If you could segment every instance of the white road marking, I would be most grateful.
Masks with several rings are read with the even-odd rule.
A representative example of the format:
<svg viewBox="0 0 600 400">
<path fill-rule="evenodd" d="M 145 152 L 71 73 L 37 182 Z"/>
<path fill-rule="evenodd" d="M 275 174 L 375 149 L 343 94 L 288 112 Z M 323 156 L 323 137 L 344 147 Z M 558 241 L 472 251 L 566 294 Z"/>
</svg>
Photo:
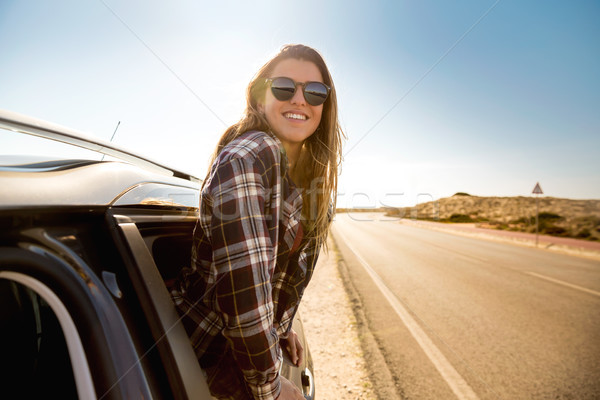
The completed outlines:
<svg viewBox="0 0 600 400">
<path fill-rule="evenodd" d="M 600 297 L 600 292 L 589 289 L 576 285 L 556 279 L 539 274 L 538 274 L 534 272 L 526 271 L 527 274 L 546 280 L 554 283 L 568 287 L 574 289 L 594 295 Z"/>
<path fill-rule="evenodd" d="M 352 252 L 357 258 L 371 277 L 374 282 L 396 312 L 417 342 L 459 400 L 479 400 L 479 398 L 469 385 L 455 369 L 447 359 L 401 303 L 385 284 L 379 276 L 371 267 L 351 246 L 349 242 L 339 230 L 336 230 Z"/>
</svg>

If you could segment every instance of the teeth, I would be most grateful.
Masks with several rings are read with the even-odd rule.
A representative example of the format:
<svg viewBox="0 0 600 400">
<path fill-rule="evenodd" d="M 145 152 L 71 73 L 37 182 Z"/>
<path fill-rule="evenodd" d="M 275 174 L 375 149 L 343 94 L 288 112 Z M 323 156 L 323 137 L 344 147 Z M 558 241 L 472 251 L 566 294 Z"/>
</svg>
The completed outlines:
<svg viewBox="0 0 600 400">
<path fill-rule="evenodd" d="M 305 115 L 290 113 L 286 113 L 285 116 L 287 118 L 302 120 L 306 120 L 307 119 Z"/>
</svg>

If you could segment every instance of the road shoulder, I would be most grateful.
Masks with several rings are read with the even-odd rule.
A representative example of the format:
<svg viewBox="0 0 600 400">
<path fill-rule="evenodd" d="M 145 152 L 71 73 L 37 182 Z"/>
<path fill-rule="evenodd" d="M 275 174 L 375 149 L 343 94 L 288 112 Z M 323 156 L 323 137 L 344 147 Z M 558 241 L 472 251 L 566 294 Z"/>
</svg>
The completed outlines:
<svg viewBox="0 0 600 400">
<path fill-rule="evenodd" d="M 321 252 L 314 274 L 307 288 L 300 307 L 304 328 L 309 344 L 314 365 L 316 395 L 317 399 L 356 400 L 374 400 L 387 397 L 378 397 L 375 392 L 366 365 L 369 365 L 369 371 L 373 370 L 371 364 L 366 362 L 359 337 L 363 330 L 354 315 L 350 300 L 347 295 L 338 268 L 339 256 L 333 240 L 329 239 L 328 246 L 330 250 Z"/>
<path fill-rule="evenodd" d="M 370 329 L 361 298 L 350 276 L 347 264 L 341 255 L 336 243 L 335 245 L 338 259 L 337 264 L 340 277 L 349 302 L 352 308 L 353 317 L 356 322 L 356 329 L 366 364 L 369 365 L 368 376 L 374 388 L 374 392 L 377 399 L 403 399 L 405 397 L 399 393 L 398 383 L 389 369 L 388 365 L 377 341 Z"/>
</svg>

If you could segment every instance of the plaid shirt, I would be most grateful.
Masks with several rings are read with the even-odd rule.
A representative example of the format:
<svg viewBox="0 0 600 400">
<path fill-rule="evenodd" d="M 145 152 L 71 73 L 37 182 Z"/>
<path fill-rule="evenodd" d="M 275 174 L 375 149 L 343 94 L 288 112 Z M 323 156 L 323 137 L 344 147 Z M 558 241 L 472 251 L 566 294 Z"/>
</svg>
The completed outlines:
<svg viewBox="0 0 600 400">
<path fill-rule="evenodd" d="M 201 364 L 207 373 L 207 380 L 212 393 L 219 398 L 240 398 L 240 393 L 262 400 L 276 399 L 280 392 L 279 372 L 282 360 L 279 338 L 286 336 L 304 290 L 312 274 L 318 252 L 315 241 L 303 239 L 298 251 L 290 253 L 301 222 L 302 196 L 289 177 L 285 152 L 281 143 L 275 136 L 263 132 L 251 131 L 232 141 L 219 154 L 202 189 L 199 216 L 195 230 L 192 252 L 192 266 L 181 273 L 174 290 L 173 297 Z"/>
</svg>

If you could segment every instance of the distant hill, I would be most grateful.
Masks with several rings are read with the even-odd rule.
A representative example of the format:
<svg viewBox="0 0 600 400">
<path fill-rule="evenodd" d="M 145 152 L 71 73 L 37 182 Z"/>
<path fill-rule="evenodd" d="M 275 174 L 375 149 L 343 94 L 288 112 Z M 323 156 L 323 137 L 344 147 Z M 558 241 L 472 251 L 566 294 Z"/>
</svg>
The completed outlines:
<svg viewBox="0 0 600 400">
<path fill-rule="evenodd" d="M 453 196 L 421 204 L 414 207 L 387 210 L 389 215 L 399 216 L 405 218 L 432 220 L 443 222 L 474 223 L 482 227 L 528 232 L 535 232 L 536 202 L 535 197 L 485 197 L 473 196 L 459 192 Z M 547 197 L 539 197 L 539 225 L 540 233 L 549 235 L 571 237 L 592 240 L 600 240 L 600 200 L 576 200 Z"/>
</svg>

